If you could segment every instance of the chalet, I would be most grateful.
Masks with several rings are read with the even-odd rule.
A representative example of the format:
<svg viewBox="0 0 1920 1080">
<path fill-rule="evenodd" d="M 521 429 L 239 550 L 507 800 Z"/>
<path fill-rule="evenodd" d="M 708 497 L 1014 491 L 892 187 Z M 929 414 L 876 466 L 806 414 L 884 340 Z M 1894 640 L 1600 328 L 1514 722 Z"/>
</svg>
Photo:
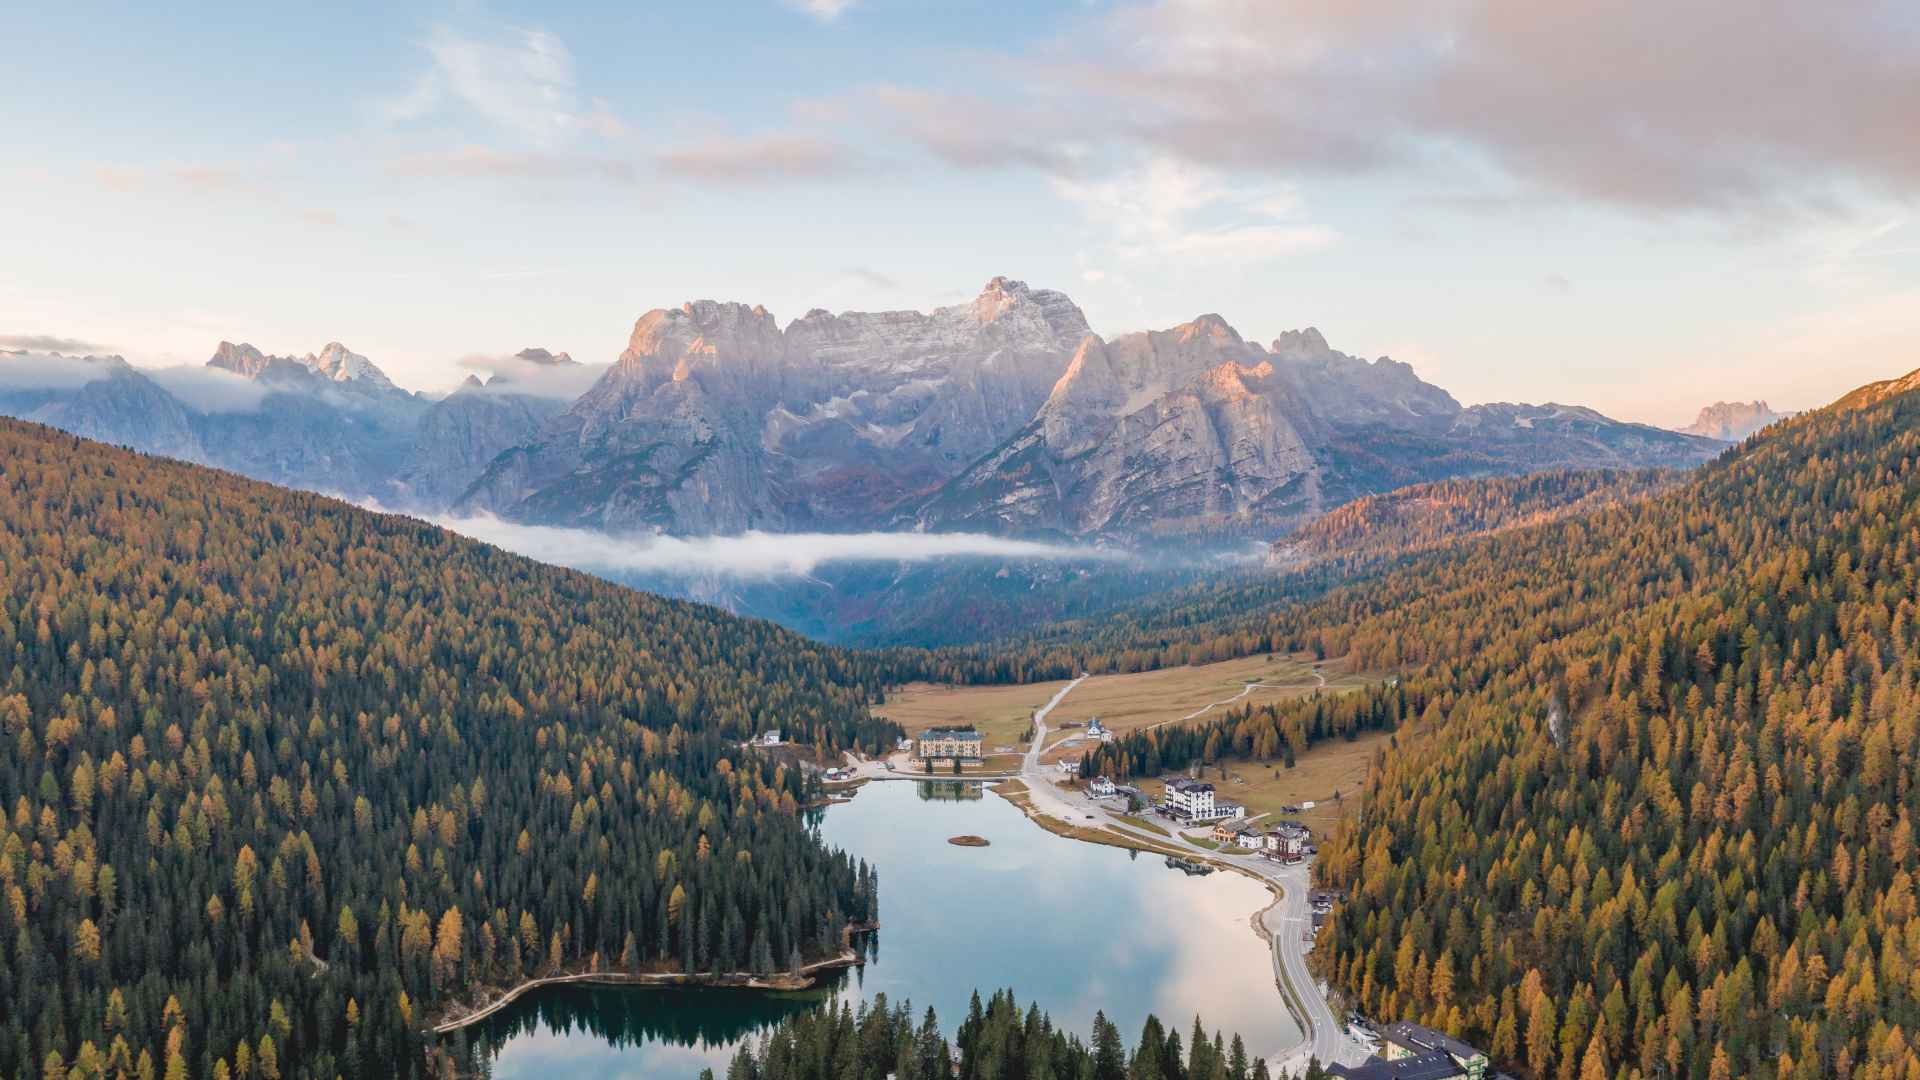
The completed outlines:
<svg viewBox="0 0 1920 1080">
<path fill-rule="evenodd" d="M 1445 1055 L 1458 1070 L 1453 1074 L 1471 1080 L 1484 1080 L 1489 1067 L 1489 1056 L 1470 1045 L 1433 1029 L 1408 1021 L 1398 1021 L 1388 1026 L 1382 1033 L 1382 1055 L 1389 1063 L 1437 1054 Z"/>
<path fill-rule="evenodd" d="M 1115 795 L 1117 791 L 1116 786 L 1111 779 L 1105 776 L 1099 776 L 1090 781 L 1089 792 L 1093 797 L 1109 797 Z"/>
<path fill-rule="evenodd" d="M 1237 825 L 1222 822 L 1215 825 L 1210 835 L 1210 839 L 1217 843 L 1236 843 L 1239 832 Z"/>
<path fill-rule="evenodd" d="M 955 761 L 978 762 L 984 760 L 984 742 L 982 734 L 976 731 L 930 730 L 919 735 L 916 741 L 915 756 L 924 762 L 943 761 Z"/>
<path fill-rule="evenodd" d="M 771 729 L 761 734 L 758 740 L 759 744 L 765 746 L 776 746 L 781 744 L 782 738 L 782 734 L 780 729 Z"/>
<path fill-rule="evenodd" d="M 1069 777 L 1078 777 L 1080 765 L 1080 759 L 1072 757 L 1062 757 L 1057 761 L 1056 765 L 1062 775 Z"/>
<path fill-rule="evenodd" d="M 1095 716 L 1087 722 L 1085 729 L 1085 737 L 1091 739 L 1098 739 L 1105 744 L 1114 741 L 1114 734 Z"/>
<path fill-rule="evenodd" d="M 1307 853 L 1310 834 L 1309 830 L 1303 826 L 1293 822 L 1280 822 L 1275 828 L 1267 833 L 1265 839 L 1266 853 L 1271 857 L 1301 856 Z"/>
</svg>

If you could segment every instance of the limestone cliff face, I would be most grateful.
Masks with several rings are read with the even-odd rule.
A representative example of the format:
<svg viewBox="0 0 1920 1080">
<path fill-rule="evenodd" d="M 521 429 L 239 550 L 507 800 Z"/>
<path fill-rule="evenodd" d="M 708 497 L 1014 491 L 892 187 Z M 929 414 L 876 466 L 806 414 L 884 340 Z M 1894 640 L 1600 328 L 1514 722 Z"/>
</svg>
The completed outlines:
<svg viewBox="0 0 1920 1080">
<path fill-rule="evenodd" d="M 923 509 L 921 525 L 930 528 L 995 528 L 1001 531 L 1133 535 L 1162 521 L 1244 512 L 1261 505 L 1314 470 L 1312 446 L 1322 440 L 1319 425 L 1300 390 L 1218 315 L 1208 315 L 1170 330 L 1131 334 L 1106 343 L 1093 336 L 1084 342 L 1031 425 L 947 486 Z"/>
<path fill-rule="evenodd" d="M 1796 414 L 1776 412 L 1764 401 L 1730 403 L 1722 401 L 1702 408 L 1695 422 L 1689 426 L 1678 429 L 1681 433 L 1731 442 L 1741 441 L 1773 423 L 1790 417 Z"/>
<path fill-rule="evenodd" d="M 1695 464 L 1723 444 L 1609 419 L 1589 409 L 1495 404 L 1464 409 L 1446 391 L 1420 380 L 1409 366 L 1384 357 L 1369 362 L 1334 351 L 1315 328 L 1283 333 L 1268 351 L 1246 342 L 1217 315 L 1206 315 L 1176 328 L 1084 342 L 1034 421 L 943 487 L 921 507 L 920 528 L 1138 540 L 1166 527 L 1220 522 L 1281 532 L 1351 497 L 1449 475 L 1521 472 L 1547 468 Z"/>
<path fill-rule="evenodd" d="M 617 530 L 654 529 L 684 533 L 882 526 L 1031 420 L 1087 331 L 1085 318 L 1064 296 L 998 277 L 973 302 L 931 312 L 809 313 L 782 329 L 764 308 L 704 300 L 642 316 L 618 362 L 596 386 L 517 449 L 494 461 L 458 505 L 533 522 L 586 524 Z"/>
<path fill-rule="evenodd" d="M 1384 356 L 1370 362 L 1332 350 L 1316 327 L 1284 333 L 1271 344 L 1273 364 L 1296 384 L 1317 415 L 1325 422 L 1352 427 L 1376 425 L 1390 429 L 1438 433 L 1445 430 L 1462 406 L 1443 389 L 1418 379 L 1411 366 Z"/>
<path fill-rule="evenodd" d="M 538 368 L 580 368 L 564 353 L 556 358 L 542 350 L 524 350 L 518 357 L 538 366 L 533 377 L 509 378 L 496 374 L 484 384 L 472 375 L 452 394 L 428 407 L 417 421 L 412 450 L 393 481 L 395 505 L 430 510 L 442 509 L 461 497 L 497 456 L 520 445 L 569 406 L 569 399 L 549 393 L 539 377 Z"/>
<path fill-rule="evenodd" d="M 260 479 L 426 513 L 490 511 L 522 522 L 682 534 L 914 528 L 1093 538 L 1122 544 L 1194 536 L 1269 538 L 1348 499 L 1431 480 L 1559 468 L 1696 464 L 1726 445 L 1708 437 L 1617 422 L 1586 408 L 1495 403 L 1466 408 L 1403 363 L 1340 354 L 1313 327 L 1283 333 L 1265 350 L 1213 314 L 1179 326 L 1102 340 L 1067 296 L 997 277 L 969 302 L 924 312 L 810 312 L 783 325 L 762 307 L 702 300 L 644 314 L 614 364 L 581 393 L 594 370 L 533 348 L 439 401 L 398 389 L 374 363 L 337 342 L 295 358 L 223 341 L 203 372 L 142 373 L 115 358 L 81 360 L 0 355 L 0 409 L 100 439 L 222 466 Z M 1736 419 L 1727 407 L 1701 420 L 1726 435 Z"/>
</svg>

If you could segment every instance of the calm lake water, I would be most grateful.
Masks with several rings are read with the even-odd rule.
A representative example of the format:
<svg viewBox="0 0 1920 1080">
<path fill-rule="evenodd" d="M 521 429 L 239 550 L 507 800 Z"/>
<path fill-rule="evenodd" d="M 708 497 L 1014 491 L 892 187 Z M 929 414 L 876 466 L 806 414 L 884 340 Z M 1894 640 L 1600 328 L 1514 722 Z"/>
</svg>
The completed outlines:
<svg viewBox="0 0 1920 1080">
<path fill-rule="evenodd" d="M 1022 1003 L 1037 999 L 1058 1025 L 1087 1036 L 1096 1010 L 1104 1010 L 1132 1043 L 1149 1012 L 1178 1027 L 1184 1040 L 1197 1012 L 1210 1030 L 1241 1033 L 1251 1055 L 1273 1056 L 1300 1038 L 1275 986 L 1270 953 L 1249 927 L 1250 915 L 1271 903 L 1267 889 L 1235 873 L 1190 877 L 1151 855 L 1059 838 L 1025 819 L 1020 810 L 972 781 L 891 781 L 866 784 L 854 799 L 818 815 L 822 838 L 879 868 L 881 920 L 869 962 L 827 987 L 791 995 L 712 990 L 554 989 L 515 1006 L 485 1027 L 490 1044 L 500 1048 L 492 1073 L 500 1080 L 569 1076 L 569 1080 L 695 1077 L 703 1066 L 722 1074 L 737 1045 L 790 1012 L 834 997 L 912 999 L 916 1016 L 932 1004 L 949 1034 L 964 1016 L 972 992 L 1012 987 Z M 989 839 L 986 849 L 951 846 L 946 838 L 969 833 Z"/>
</svg>

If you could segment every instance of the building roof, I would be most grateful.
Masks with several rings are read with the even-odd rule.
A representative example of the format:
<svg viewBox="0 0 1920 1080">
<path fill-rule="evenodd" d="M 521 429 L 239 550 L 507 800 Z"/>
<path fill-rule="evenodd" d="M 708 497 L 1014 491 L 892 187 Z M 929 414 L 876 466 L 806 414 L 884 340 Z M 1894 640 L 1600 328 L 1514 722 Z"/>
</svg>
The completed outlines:
<svg viewBox="0 0 1920 1080">
<path fill-rule="evenodd" d="M 1188 778 L 1179 778 L 1167 784 L 1166 788 L 1169 792 L 1176 791 L 1187 793 L 1212 792 L 1214 788 L 1212 784 Z"/>
<path fill-rule="evenodd" d="M 1433 1029 L 1405 1020 L 1390 1024 L 1382 1034 L 1383 1040 L 1402 1047 L 1417 1054 L 1433 1051 L 1441 1052 L 1461 1060 L 1485 1056 L 1481 1051 L 1468 1044 Z"/>
<path fill-rule="evenodd" d="M 1337 1064 L 1331 1066 L 1329 1071 L 1334 1075 L 1352 1080 L 1449 1080 L 1466 1074 L 1446 1053 L 1431 1052 L 1389 1061 L 1374 1056 L 1361 1066 L 1350 1067 Z"/>
<path fill-rule="evenodd" d="M 926 740 L 953 739 L 977 741 L 983 740 L 983 734 L 977 731 L 957 731 L 956 730 L 932 730 L 922 733 L 920 738 Z"/>
</svg>

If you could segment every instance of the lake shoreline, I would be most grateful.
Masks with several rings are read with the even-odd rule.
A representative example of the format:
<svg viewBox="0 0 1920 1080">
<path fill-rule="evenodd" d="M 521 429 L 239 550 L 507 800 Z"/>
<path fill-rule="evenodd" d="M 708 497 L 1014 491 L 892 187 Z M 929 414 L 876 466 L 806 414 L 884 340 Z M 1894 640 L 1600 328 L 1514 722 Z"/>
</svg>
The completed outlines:
<svg viewBox="0 0 1920 1080">
<path fill-rule="evenodd" d="M 716 975 L 667 972 L 636 972 L 614 971 L 562 973 L 525 980 L 507 989 L 489 986 L 479 988 L 486 997 L 485 1005 L 464 1006 L 456 1000 L 442 1014 L 443 1019 L 431 1027 L 439 1035 L 472 1025 L 506 1008 L 522 997 L 549 986 L 590 985 L 644 988 L 709 989 L 745 989 L 782 992 L 807 990 L 817 986 L 822 973 L 864 965 L 864 953 L 853 946 L 852 935 L 880 929 L 880 923 L 850 925 L 843 930 L 844 951 L 803 966 L 793 972 L 762 975 L 743 971 Z"/>
</svg>

